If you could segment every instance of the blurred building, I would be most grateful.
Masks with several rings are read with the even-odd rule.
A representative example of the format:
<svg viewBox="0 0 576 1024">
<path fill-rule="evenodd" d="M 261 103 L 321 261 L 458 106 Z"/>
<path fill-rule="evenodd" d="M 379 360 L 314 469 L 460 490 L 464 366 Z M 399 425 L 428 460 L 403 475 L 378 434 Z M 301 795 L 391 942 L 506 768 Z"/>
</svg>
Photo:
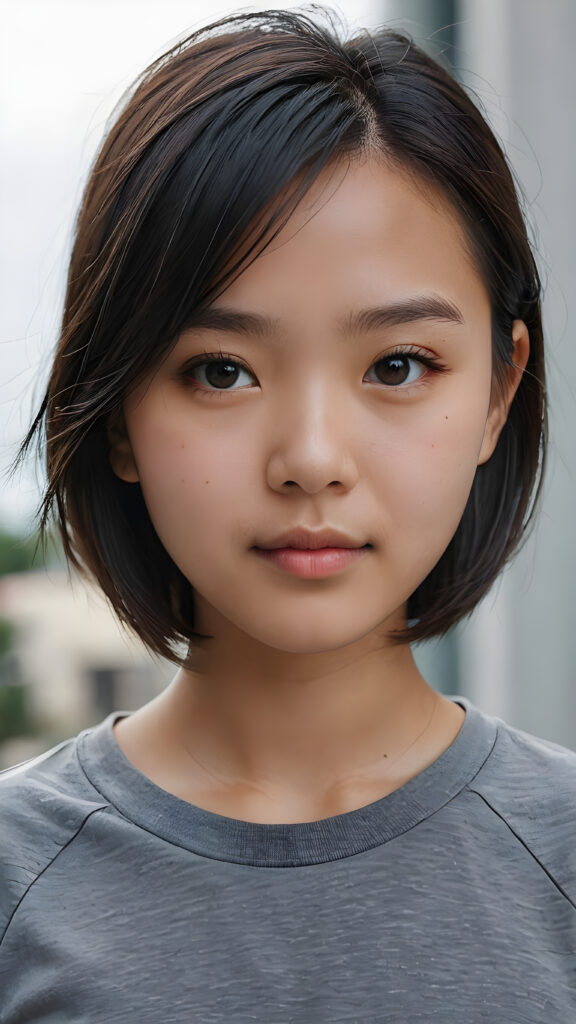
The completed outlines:
<svg viewBox="0 0 576 1024">
<path fill-rule="evenodd" d="M 133 710 L 159 693 L 175 673 L 174 666 L 150 656 L 140 642 L 121 629 L 104 598 L 94 586 L 61 570 L 19 573 L 0 579 L 0 615 L 14 626 L 14 640 L 11 651 L 4 657 L 3 684 L 24 687 L 27 711 L 38 735 L 10 741 L 0 751 L 0 768 L 28 757 L 98 721 L 115 709 Z"/>
</svg>

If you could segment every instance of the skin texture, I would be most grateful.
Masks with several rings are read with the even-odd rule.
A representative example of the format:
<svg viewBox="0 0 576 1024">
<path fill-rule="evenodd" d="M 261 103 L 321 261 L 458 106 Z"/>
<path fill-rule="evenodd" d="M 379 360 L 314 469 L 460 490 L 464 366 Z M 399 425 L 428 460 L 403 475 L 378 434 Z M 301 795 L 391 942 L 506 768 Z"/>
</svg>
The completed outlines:
<svg viewBox="0 0 576 1024">
<path fill-rule="evenodd" d="M 406 600 L 441 557 L 461 518 L 478 464 L 491 456 L 529 353 L 524 322 L 513 322 L 514 362 L 505 394 L 492 395 L 490 304 L 482 279 L 472 262 L 458 218 L 442 198 L 375 156 L 340 163 L 325 171 L 279 236 L 214 303 L 217 307 L 259 313 L 278 321 L 277 335 L 268 337 L 202 329 L 185 331 L 164 364 L 127 399 L 124 411 L 126 434 L 115 439 L 111 452 L 112 468 L 125 480 L 140 483 L 153 523 L 166 549 L 196 589 L 198 629 L 215 637 L 160 697 L 116 726 L 117 741 L 133 763 L 160 786 L 207 809 L 246 820 L 280 822 L 311 820 L 351 810 L 387 794 L 432 763 L 454 739 L 463 722 L 463 709 L 434 693 L 417 670 L 409 646 L 391 646 L 388 631 L 404 625 Z M 297 526 L 338 529 L 372 550 L 341 572 L 321 579 L 298 579 L 261 560 L 251 548 Z M 364 331 L 338 331 L 335 322 L 359 310 L 432 294 L 460 309 L 462 323 L 430 319 Z M 444 373 L 410 362 L 410 384 L 383 384 L 377 362 L 400 348 L 417 350 L 438 360 Z M 220 351 L 244 364 L 227 390 L 206 366 L 183 371 L 194 356 Z"/>
</svg>

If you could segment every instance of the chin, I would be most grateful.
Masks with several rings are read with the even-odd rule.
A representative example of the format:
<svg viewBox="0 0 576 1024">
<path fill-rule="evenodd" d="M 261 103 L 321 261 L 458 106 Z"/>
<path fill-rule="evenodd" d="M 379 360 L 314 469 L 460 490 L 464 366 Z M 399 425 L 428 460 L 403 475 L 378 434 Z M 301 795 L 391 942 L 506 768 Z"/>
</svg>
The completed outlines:
<svg viewBox="0 0 576 1024">
<path fill-rule="evenodd" d="M 257 625 L 251 628 L 249 624 L 237 622 L 236 626 L 249 638 L 256 642 L 278 651 L 298 655 L 313 655 L 338 651 L 358 643 L 371 633 L 378 634 L 380 646 L 388 631 L 405 625 L 405 618 L 396 613 L 383 620 L 380 615 L 377 619 L 366 617 L 361 621 L 351 622 L 349 613 L 345 622 L 340 622 L 337 616 L 333 616 L 329 621 L 322 622 L 312 614 L 302 615 L 299 621 L 287 622 L 285 615 L 280 621 L 264 623 L 261 618 Z"/>
</svg>

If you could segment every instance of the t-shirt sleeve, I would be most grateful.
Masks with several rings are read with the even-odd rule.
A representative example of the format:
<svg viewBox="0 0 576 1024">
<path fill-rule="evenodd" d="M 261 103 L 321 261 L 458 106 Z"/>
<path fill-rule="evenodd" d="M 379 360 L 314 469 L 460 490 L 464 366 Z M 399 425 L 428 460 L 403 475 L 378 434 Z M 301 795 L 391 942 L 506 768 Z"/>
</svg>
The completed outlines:
<svg viewBox="0 0 576 1024">
<path fill-rule="evenodd" d="M 31 887 L 58 855 L 75 837 L 88 817 L 97 810 L 104 808 L 106 804 L 85 778 L 78 765 L 74 740 L 70 740 L 30 761 L 0 773 L 0 944 L 13 916 Z"/>
<path fill-rule="evenodd" d="M 495 814 L 503 819 L 511 831 L 537 861 L 567 900 L 576 908 L 576 752 L 507 726 L 499 731 L 494 753 L 468 787 L 482 798 Z"/>
</svg>

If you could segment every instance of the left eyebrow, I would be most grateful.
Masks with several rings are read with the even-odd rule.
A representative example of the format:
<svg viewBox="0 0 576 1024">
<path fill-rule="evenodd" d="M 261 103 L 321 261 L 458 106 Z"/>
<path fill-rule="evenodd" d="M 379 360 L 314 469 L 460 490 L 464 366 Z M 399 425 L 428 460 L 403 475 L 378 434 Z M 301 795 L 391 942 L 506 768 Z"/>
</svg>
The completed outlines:
<svg viewBox="0 0 576 1024">
<path fill-rule="evenodd" d="M 432 294 L 423 296 L 418 296 L 399 301 L 389 305 L 376 307 L 364 310 L 351 314 L 339 325 L 344 333 L 359 333 L 381 328 L 393 327 L 414 322 L 432 320 L 464 324 L 464 318 L 462 312 L 450 300 L 437 295 Z"/>
<path fill-rule="evenodd" d="M 421 321 L 432 320 L 462 324 L 464 320 L 463 314 L 451 301 L 438 295 L 430 294 L 405 299 L 387 305 L 374 307 L 352 313 L 338 321 L 337 325 L 341 335 L 354 334 Z M 198 312 L 188 326 L 188 330 L 204 329 L 217 331 L 238 333 L 263 338 L 277 338 L 281 332 L 281 322 L 263 315 L 214 305 Z"/>
</svg>

